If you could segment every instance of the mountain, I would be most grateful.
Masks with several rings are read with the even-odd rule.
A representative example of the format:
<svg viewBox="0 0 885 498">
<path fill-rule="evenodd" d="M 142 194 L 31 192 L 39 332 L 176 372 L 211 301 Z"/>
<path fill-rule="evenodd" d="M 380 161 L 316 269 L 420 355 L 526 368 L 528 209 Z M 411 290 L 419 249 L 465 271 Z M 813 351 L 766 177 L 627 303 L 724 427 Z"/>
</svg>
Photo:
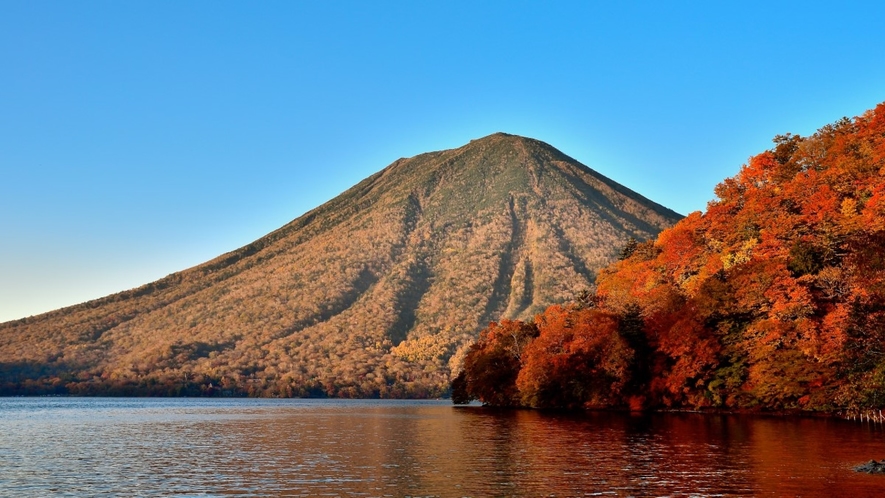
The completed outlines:
<svg viewBox="0 0 885 498">
<path fill-rule="evenodd" d="M 144 394 L 243 394 L 273 396 L 437 396 L 447 389 L 450 373 L 458 368 L 466 349 L 485 325 L 502 317 L 524 319 L 593 285 L 597 271 L 614 260 L 629 239 L 647 240 L 682 217 L 604 177 L 548 145 L 531 139 L 500 133 L 472 141 L 463 147 L 400 159 L 330 201 L 255 242 L 206 263 L 125 292 L 29 318 L 0 324 L 0 390 L 5 393 Z"/>
</svg>

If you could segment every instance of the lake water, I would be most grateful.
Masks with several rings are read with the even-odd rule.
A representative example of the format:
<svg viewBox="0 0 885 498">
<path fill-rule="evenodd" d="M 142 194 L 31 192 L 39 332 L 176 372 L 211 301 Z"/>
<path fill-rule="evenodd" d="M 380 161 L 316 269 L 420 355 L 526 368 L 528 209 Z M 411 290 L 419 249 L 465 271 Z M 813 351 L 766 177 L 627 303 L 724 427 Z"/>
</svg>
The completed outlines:
<svg viewBox="0 0 885 498">
<path fill-rule="evenodd" d="M 885 432 L 881 426 L 837 420 L 684 414 L 633 415 L 609 413 L 573 414 L 491 410 L 478 407 L 453 407 L 449 402 L 308 400 L 194 399 L 0 398 L 0 495 L 5 496 L 487 496 L 885 496 L 885 476 L 853 473 L 852 467 L 871 459 L 885 459 Z"/>
</svg>

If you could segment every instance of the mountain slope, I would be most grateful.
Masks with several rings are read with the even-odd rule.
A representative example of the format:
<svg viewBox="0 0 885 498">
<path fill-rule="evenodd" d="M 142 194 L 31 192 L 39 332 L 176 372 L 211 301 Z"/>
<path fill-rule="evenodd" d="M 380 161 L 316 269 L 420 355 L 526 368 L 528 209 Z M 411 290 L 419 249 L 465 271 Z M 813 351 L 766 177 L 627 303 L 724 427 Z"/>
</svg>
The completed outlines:
<svg viewBox="0 0 885 498">
<path fill-rule="evenodd" d="M 0 363 L 7 392 L 92 392 L 150 394 L 247 393 L 259 395 L 420 396 L 438 395 L 447 386 L 450 369 L 457 368 L 465 347 L 488 322 L 500 318 L 528 318 L 551 303 L 562 302 L 594 282 L 596 272 L 612 260 L 629 238 L 650 239 L 680 216 L 607 179 L 540 141 L 498 133 L 456 149 L 429 153 L 397 161 L 332 200 L 253 243 L 208 262 L 131 291 L 0 326 Z"/>
</svg>

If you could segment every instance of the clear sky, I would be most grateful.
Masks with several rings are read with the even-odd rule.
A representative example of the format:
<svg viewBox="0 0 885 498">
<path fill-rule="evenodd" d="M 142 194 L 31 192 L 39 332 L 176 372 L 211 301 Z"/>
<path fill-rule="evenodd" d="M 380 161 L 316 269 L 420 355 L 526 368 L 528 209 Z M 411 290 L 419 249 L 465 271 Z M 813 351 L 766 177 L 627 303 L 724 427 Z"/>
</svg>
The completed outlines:
<svg viewBox="0 0 885 498">
<path fill-rule="evenodd" d="M 855 116 L 885 100 L 885 2 L 617 2 L 155 1 L 0 1 L 0 321 L 23 317 L 139 286 L 246 244 L 326 201 L 400 157 L 455 147 L 499 130 L 540 139 L 607 176 L 682 214 L 704 209 L 717 182 L 736 173 L 749 156 L 769 148 L 773 135 L 789 132 L 805 135 L 844 116 Z"/>
</svg>

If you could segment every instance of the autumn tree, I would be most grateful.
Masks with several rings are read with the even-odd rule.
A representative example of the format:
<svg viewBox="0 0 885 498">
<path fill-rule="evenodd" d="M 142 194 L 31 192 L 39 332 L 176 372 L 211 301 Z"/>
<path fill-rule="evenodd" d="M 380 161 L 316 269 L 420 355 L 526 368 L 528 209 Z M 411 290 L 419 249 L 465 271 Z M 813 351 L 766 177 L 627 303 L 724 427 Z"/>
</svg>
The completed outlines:
<svg viewBox="0 0 885 498">
<path fill-rule="evenodd" d="M 526 349 L 522 368 L 516 382 L 521 402 L 525 406 L 540 408 L 575 408 L 595 406 L 610 406 L 620 404 L 620 397 L 629 380 L 630 370 L 634 353 L 625 339 L 620 335 L 618 317 L 610 312 L 596 309 L 571 309 L 560 306 L 551 306 L 536 318 L 539 335 Z"/>
<path fill-rule="evenodd" d="M 472 399 L 477 399 L 488 405 L 499 406 L 520 406 L 520 397 L 516 383 L 523 361 L 523 356 L 527 347 L 538 334 L 538 329 L 534 324 L 508 320 L 503 320 L 499 323 L 493 322 L 481 333 L 478 341 L 472 345 L 464 361 L 463 370 L 456 379 L 453 389 L 457 394 L 458 401 L 467 402 Z"/>
</svg>

